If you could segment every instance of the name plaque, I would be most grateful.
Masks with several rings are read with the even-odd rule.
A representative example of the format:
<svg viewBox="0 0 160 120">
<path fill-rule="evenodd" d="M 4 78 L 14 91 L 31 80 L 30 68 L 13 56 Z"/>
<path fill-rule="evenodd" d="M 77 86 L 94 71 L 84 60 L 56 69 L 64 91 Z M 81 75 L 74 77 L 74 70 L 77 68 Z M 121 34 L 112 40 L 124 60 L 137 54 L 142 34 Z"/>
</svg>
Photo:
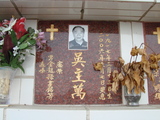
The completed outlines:
<svg viewBox="0 0 160 120">
<path fill-rule="evenodd" d="M 47 45 L 45 49 L 40 51 L 36 51 L 35 89 L 35 104 L 122 104 L 122 93 L 120 88 L 116 95 L 112 92 L 111 87 L 112 83 L 110 78 L 111 70 L 116 69 L 112 62 L 104 62 L 105 61 L 115 61 L 120 55 L 120 41 L 119 28 L 118 22 L 96 21 L 38 21 L 38 29 L 42 29 L 42 31 L 45 31 L 45 35 L 47 40 Z M 102 62 L 103 64 L 103 71 L 95 71 L 93 67 L 93 63 Z M 53 34 L 52 28 L 57 30 Z"/>
</svg>

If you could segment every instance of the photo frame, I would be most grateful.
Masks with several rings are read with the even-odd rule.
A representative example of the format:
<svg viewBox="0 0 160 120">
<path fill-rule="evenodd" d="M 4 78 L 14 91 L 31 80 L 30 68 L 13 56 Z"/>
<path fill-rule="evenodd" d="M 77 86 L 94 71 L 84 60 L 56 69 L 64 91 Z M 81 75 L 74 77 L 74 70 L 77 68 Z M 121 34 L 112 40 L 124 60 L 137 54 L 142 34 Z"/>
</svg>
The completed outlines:
<svg viewBox="0 0 160 120">
<path fill-rule="evenodd" d="M 88 50 L 88 25 L 69 25 L 69 29 L 68 44 L 68 49 L 71 50 Z"/>
</svg>

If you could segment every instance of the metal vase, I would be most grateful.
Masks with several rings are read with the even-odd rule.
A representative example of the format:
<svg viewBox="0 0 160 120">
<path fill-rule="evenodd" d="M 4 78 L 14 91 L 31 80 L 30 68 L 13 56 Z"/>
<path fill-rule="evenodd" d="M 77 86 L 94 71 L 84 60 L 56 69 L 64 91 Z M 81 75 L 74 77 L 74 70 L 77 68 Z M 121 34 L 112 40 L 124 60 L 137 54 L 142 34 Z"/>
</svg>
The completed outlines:
<svg viewBox="0 0 160 120">
<path fill-rule="evenodd" d="M 130 106 L 139 106 L 139 101 L 141 97 L 141 92 L 140 94 L 136 94 L 134 91 L 134 89 L 132 89 L 131 93 L 128 93 L 127 88 L 128 87 L 124 86 L 124 95 L 126 102 L 127 100 L 127 105 Z"/>
</svg>

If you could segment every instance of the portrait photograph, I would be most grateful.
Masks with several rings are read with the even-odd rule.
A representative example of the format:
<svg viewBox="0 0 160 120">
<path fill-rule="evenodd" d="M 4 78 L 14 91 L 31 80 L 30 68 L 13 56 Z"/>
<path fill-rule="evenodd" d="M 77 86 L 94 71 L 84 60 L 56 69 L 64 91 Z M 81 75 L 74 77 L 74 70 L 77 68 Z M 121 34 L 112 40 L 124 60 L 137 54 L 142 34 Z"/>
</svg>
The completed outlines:
<svg viewBox="0 0 160 120">
<path fill-rule="evenodd" d="M 88 25 L 69 25 L 69 32 L 68 45 L 68 49 L 71 50 L 88 50 Z"/>
</svg>

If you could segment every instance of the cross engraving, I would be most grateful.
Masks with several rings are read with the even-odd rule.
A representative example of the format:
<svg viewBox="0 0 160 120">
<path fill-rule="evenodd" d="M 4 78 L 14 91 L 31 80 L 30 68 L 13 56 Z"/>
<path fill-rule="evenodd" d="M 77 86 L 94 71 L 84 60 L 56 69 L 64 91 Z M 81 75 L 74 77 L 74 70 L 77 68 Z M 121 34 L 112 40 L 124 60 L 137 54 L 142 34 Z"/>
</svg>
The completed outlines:
<svg viewBox="0 0 160 120">
<path fill-rule="evenodd" d="M 47 28 L 46 31 L 47 32 L 51 32 L 50 35 L 50 40 L 54 40 L 54 32 L 58 32 L 58 29 L 53 27 L 55 26 L 52 24 L 51 23 L 51 28 Z"/>
<path fill-rule="evenodd" d="M 157 27 L 157 31 L 154 31 L 153 34 L 156 34 L 158 38 L 158 44 L 160 44 L 160 27 Z"/>
</svg>

